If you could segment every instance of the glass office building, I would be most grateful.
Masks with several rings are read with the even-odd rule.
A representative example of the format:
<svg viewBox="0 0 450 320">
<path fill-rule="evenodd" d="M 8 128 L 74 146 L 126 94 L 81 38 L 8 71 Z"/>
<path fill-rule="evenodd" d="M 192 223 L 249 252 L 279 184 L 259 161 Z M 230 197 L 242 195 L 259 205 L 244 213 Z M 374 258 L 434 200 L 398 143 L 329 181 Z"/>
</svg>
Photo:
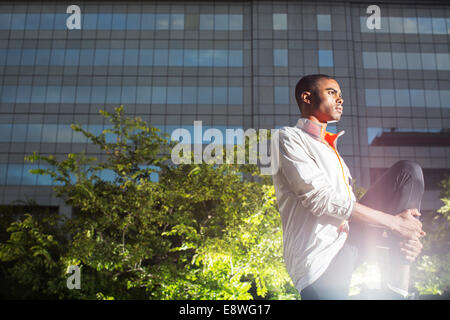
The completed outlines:
<svg viewBox="0 0 450 320">
<path fill-rule="evenodd" d="M 426 186 L 422 210 L 432 210 L 441 206 L 438 183 L 450 170 L 450 5 L 445 2 L 410 1 L 379 1 L 379 28 L 375 28 L 376 11 L 366 12 L 372 1 L 292 1 L 80 1 L 76 3 L 80 10 L 79 29 L 68 7 L 74 3 L 54 2 L 0 2 L 0 204 L 10 204 L 13 200 L 33 198 L 41 205 L 65 206 L 52 196 L 51 181 L 46 177 L 31 175 L 28 171 L 37 166 L 24 161 L 24 156 L 37 152 L 65 157 L 67 153 L 84 151 L 94 156 L 97 151 L 81 136 L 71 131 L 70 124 L 77 123 L 97 134 L 108 126 L 98 111 L 102 109 L 109 111 L 122 104 L 128 116 L 137 116 L 169 133 L 176 128 L 192 128 L 194 121 L 202 121 L 203 126 L 224 130 L 228 128 L 275 128 L 296 123 L 299 113 L 294 96 L 294 87 L 301 76 L 313 73 L 324 73 L 335 77 L 340 83 L 344 99 L 344 114 L 340 122 L 329 127 L 333 131 L 346 131 L 338 146 L 358 185 L 368 188 L 385 169 L 400 159 L 412 159 L 423 166 Z"/>
</svg>

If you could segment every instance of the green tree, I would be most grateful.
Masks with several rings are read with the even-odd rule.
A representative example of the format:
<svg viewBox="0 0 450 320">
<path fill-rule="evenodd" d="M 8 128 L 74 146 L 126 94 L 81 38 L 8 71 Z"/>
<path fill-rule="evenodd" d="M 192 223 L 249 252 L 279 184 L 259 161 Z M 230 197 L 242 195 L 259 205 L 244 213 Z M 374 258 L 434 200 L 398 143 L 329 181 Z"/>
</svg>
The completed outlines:
<svg viewBox="0 0 450 320">
<path fill-rule="evenodd" d="M 18 283 L 30 287 L 34 294 L 49 298 L 108 299 L 204 299 L 299 298 L 286 272 L 282 259 L 281 226 L 273 188 L 264 177 L 257 177 L 257 166 L 217 164 L 186 164 L 175 166 L 169 159 L 170 150 L 174 145 L 155 128 L 151 128 L 139 118 L 125 118 L 122 106 L 111 113 L 100 111 L 113 125 L 97 136 L 74 124 L 72 129 L 85 135 L 102 154 L 101 158 L 87 157 L 85 153 L 71 154 L 59 161 L 53 156 L 32 155 L 26 158 L 32 162 L 49 164 L 51 168 L 33 170 L 34 174 L 49 174 L 55 183 L 54 192 L 73 208 L 73 217 L 57 222 L 36 220 L 32 214 L 11 224 L 8 239 L 0 244 L 0 258 L 4 272 Z M 65 287 L 66 271 L 71 264 L 81 266 L 81 290 L 69 290 Z M 65 241 L 55 241 L 58 233 L 66 234 Z"/>
<path fill-rule="evenodd" d="M 428 235 L 423 240 L 424 247 L 421 255 L 414 267 L 412 277 L 415 283 L 415 287 L 421 295 L 438 295 L 449 294 L 450 290 L 450 232 L 449 228 L 450 216 L 450 176 L 441 182 L 442 191 L 441 192 L 441 199 L 444 204 L 429 221 L 424 222 L 424 228 Z"/>
</svg>

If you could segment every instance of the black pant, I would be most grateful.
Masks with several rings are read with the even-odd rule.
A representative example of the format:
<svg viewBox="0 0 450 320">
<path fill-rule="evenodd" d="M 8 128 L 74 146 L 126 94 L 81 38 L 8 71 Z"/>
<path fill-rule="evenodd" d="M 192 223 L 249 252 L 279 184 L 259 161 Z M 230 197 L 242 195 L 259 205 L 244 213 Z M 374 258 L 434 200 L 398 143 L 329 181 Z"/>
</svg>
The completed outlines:
<svg viewBox="0 0 450 320">
<path fill-rule="evenodd" d="M 375 238 L 381 236 L 381 229 L 357 222 L 351 221 L 349 237 L 343 247 L 335 257 L 323 275 L 315 282 L 301 291 L 301 296 L 303 300 L 340 299 L 344 299 L 348 298 L 348 292 L 353 271 L 367 258 L 367 253 L 370 247 L 375 245 Z M 422 169 L 417 163 L 407 160 L 403 160 L 396 163 L 370 188 L 359 202 L 371 208 L 385 212 L 393 215 L 398 214 L 407 209 L 417 208 L 419 211 L 424 190 L 424 183 Z M 395 236 L 391 235 L 390 238 L 395 240 Z"/>
</svg>

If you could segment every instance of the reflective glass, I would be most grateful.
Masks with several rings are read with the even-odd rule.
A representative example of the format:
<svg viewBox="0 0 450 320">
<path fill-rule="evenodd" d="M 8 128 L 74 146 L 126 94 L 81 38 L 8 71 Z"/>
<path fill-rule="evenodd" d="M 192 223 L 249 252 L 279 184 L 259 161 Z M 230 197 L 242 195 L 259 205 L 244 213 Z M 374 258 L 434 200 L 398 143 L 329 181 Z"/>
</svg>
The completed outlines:
<svg viewBox="0 0 450 320">
<path fill-rule="evenodd" d="M 59 86 L 48 86 L 47 89 L 46 99 L 46 103 L 59 103 L 61 100 L 60 95 L 61 97 L 61 87 Z"/>
<path fill-rule="evenodd" d="M 377 52 L 377 58 L 378 68 L 385 69 L 392 69 L 392 65 L 391 54 L 390 52 Z"/>
<path fill-rule="evenodd" d="M 19 103 L 30 103 L 31 101 L 31 94 L 32 86 L 28 86 L 24 85 L 22 86 L 18 86 L 17 89 L 17 95 L 16 102 Z"/>
<path fill-rule="evenodd" d="M 110 30 L 112 27 L 112 20 L 113 14 L 111 13 L 100 13 L 98 14 L 97 29 L 100 30 Z"/>
<path fill-rule="evenodd" d="M 9 142 L 11 141 L 12 129 L 12 125 L 10 124 L 0 124 L 0 142 Z"/>
<path fill-rule="evenodd" d="M 106 98 L 106 103 L 116 104 L 120 103 L 124 103 L 125 102 L 121 99 L 121 95 L 122 89 L 120 86 L 109 86 L 107 87 Z"/>
<path fill-rule="evenodd" d="M 75 102 L 75 98 L 76 88 L 75 86 L 63 86 L 61 92 L 61 102 L 64 103 L 73 103 Z"/>
<path fill-rule="evenodd" d="M 195 104 L 197 101 L 197 88 L 195 87 L 183 87 L 182 96 L 182 103 L 185 104 Z"/>
<path fill-rule="evenodd" d="M 421 62 L 421 58 L 419 53 L 408 53 L 406 54 L 407 60 L 408 69 L 413 70 L 418 70 L 422 69 Z"/>
<path fill-rule="evenodd" d="M 87 13 L 81 15 L 82 21 L 82 29 L 93 30 L 97 29 L 97 14 Z"/>
<path fill-rule="evenodd" d="M 225 87 L 213 87 L 213 103 L 216 104 L 226 104 L 228 103 L 227 98 L 228 94 L 227 93 L 227 88 Z"/>
<path fill-rule="evenodd" d="M 127 13 L 126 29 L 131 30 L 136 30 L 140 29 L 141 20 L 141 16 L 143 15 L 139 14 L 129 13 L 128 15 Z"/>
<path fill-rule="evenodd" d="M 169 52 L 169 66 L 183 66 L 183 50 L 179 49 L 170 49 Z"/>
<path fill-rule="evenodd" d="M 393 52 L 392 55 L 393 65 L 394 69 L 407 69 L 407 64 L 406 53 L 402 52 Z"/>
<path fill-rule="evenodd" d="M 432 90 L 425 90 L 425 94 L 426 106 L 429 107 L 440 107 L 439 92 L 440 91 Z"/>
<path fill-rule="evenodd" d="M 114 13 L 112 16 L 112 25 L 111 29 L 114 30 L 122 30 L 126 29 L 126 21 L 127 15 L 122 13 Z"/>
<path fill-rule="evenodd" d="M 331 50 L 319 50 L 318 52 L 319 62 L 319 66 L 324 67 L 333 67 L 333 54 Z"/>
<path fill-rule="evenodd" d="M 432 24 L 433 34 L 447 34 L 446 18 L 432 18 Z"/>
<path fill-rule="evenodd" d="M 8 13 L 0 13 L 0 30 L 2 30 L 9 29 L 10 27 L 11 22 L 12 14 Z"/>
<path fill-rule="evenodd" d="M 274 100 L 275 104 L 289 104 L 289 88 L 287 87 L 283 87 L 278 86 L 274 87 Z"/>
<path fill-rule="evenodd" d="M 396 106 L 402 107 L 406 107 L 410 106 L 410 99 L 409 90 L 407 89 L 396 89 L 395 92 L 396 102 Z"/>
<path fill-rule="evenodd" d="M 229 50 L 229 61 L 228 66 L 233 67 L 242 67 L 243 65 L 243 51 L 241 50 Z"/>
<path fill-rule="evenodd" d="M 416 17 L 405 17 L 404 19 L 403 17 L 404 31 L 405 33 L 414 34 L 418 32 L 418 22 Z"/>
<path fill-rule="evenodd" d="M 42 130 L 42 138 L 41 142 L 46 143 L 54 143 L 56 142 L 57 134 L 57 125 L 55 124 L 44 124 Z"/>
<path fill-rule="evenodd" d="M 230 87 L 228 88 L 229 92 L 229 96 L 228 103 L 231 104 L 242 104 L 243 102 L 243 92 L 242 88 L 236 87 Z"/>
<path fill-rule="evenodd" d="M 450 108 L 450 90 L 441 90 L 440 92 L 439 90 L 441 106 L 442 107 Z"/>
<path fill-rule="evenodd" d="M 183 50 L 184 57 L 183 58 L 183 62 L 184 66 L 188 67 L 191 66 L 197 66 L 198 64 L 198 50 L 190 49 L 187 49 Z"/>
<path fill-rule="evenodd" d="M 168 50 L 166 49 L 155 49 L 154 52 L 154 61 L 153 65 L 156 66 L 167 66 L 168 64 Z"/>
<path fill-rule="evenodd" d="M 380 102 L 379 91 L 378 89 L 365 89 L 365 94 L 366 106 L 380 106 Z"/>
<path fill-rule="evenodd" d="M 214 15 L 210 14 L 201 14 L 200 17 L 200 30 L 213 30 L 214 28 Z"/>
<path fill-rule="evenodd" d="M 331 31 L 331 16 L 329 15 L 317 15 L 317 29 L 320 31 Z"/>
<path fill-rule="evenodd" d="M 170 18 L 171 20 L 170 19 L 171 26 L 170 24 L 170 29 L 175 30 L 183 30 L 184 28 L 184 14 L 171 14 Z"/>
<path fill-rule="evenodd" d="M 159 30 L 168 30 L 169 28 L 169 21 L 170 15 L 168 14 L 156 14 L 156 29 Z"/>
<path fill-rule="evenodd" d="M 395 100 L 394 93 L 394 89 L 381 89 L 380 91 L 381 101 L 381 105 L 383 106 L 387 106 L 391 107 L 395 106 Z"/>
<path fill-rule="evenodd" d="M 155 15 L 150 13 L 146 14 L 142 14 L 141 21 L 141 26 L 142 30 L 151 30 L 155 29 Z"/>
<path fill-rule="evenodd" d="M 123 64 L 123 49 L 111 49 L 113 50 L 109 50 L 109 65 L 116 66 L 124 65 Z"/>
<path fill-rule="evenodd" d="M 273 29 L 276 30 L 287 30 L 287 14 L 283 13 L 275 13 L 272 15 L 273 19 Z"/>
<path fill-rule="evenodd" d="M 419 17 L 418 20 L 418 29 L 419 33 L 426 34 L 431 34 L 432 32 L 432 23 L 431 18 Z"/>
<path fill-rule="evenodd" d="M 218 14 L 214 15 L 214 30 L 223 31 L 228 30 L 228 18 L 229 16 L 225 14 Z"/>
<path fill-rule="evenodd" d="M 151 102 L 151 88 L 147 86 L 140 86 L 138 87 L 137 88 L 137 92 L 136 103 L 141 104 L 150 104 Z"/>
<path fill-rule="evenodd" d="M 29 49 L 25 50 L 22 50 L 21 61 L 21 65 L 33 65 L 35 61 L 36 50 L 34 49 Z"/>
<path fill-rule="evenodd" d="M 363 52 L 363 64 L 364 68 L 376 68 L 378 67 L 377 62 L 377 57 L 376 52 Z"/>
<path fill-rule="evenodd" d="M 403 26 L 404 24 L 403 19 L 405 18 L 401 17 L 389 17 L 389 28 L 391 33 L 403 33 Z"/>
<path fill-rule="evenodd" d="M 436 68 L 436 55 L 433 53 L 421 53 L 421 60 L 423 69 L 428 70 L 435 70 Z"/>
<path fill-rule="evenodd" d="M 152 87 L 152 103 L 155 104 L 165 104 L 166 102 L 166 94 L 167 88 L 165 87 Z"/>
<path fill-rule="evenodd" d="M 450 70 L 450 55 L 446 53 L 437 53 L 436 56 L 437 68 L 440 70 Z"/>
<path fill-rule="evenodd" d="M 80 51 L 77 49 L 66 49 L 65 52 L 65 60 L 64 64 L 68 66 L 77 66 L 79 63 L 79 57 Z"/>
<path fill-rule="evenodd" d="M 123 86 L 122 89 L 122 94 L 121 103 L 128 104 L 135 104 L 136 102 L 136 100 L 137 88 L 133 86 Z"/>
<path fill-rule="evenodd" d="M 231 31 L 238 30 L 243 30 L 243 15 L 237 14 L 232 14 L 230 15 L 229 16 L 229 30 L 233 30 Z"/>
<path fill-rule="evenodd" d="M 286 49 L 274 49 L 273 52 L 274 66 L 288 66 L 288 50 Z"/>
<path fill-rule="evenodd" d="M 425 103 L 424 90 L 418 89 L 410 89 L 411 105 L 411 106 L 416 107 L 424 107 L 425 105 Z"/>
<path fill-rule="evenodd" d="M 213 102 L 212 97 L 212 87 L 199 87 L 198 90 L 198 104 L 210 104 Z"/>
<path fill-rule="evenodd" d="M 137 49 L 125 49 L 124 52 L 124 65 L 133 66 L 137 66 L 138 64 L 138 60 L 139 50 Z"/>
<path fill-rule="evenodd" d="M 170 104 L 181 104 L 182 102 L 182 87 L 177 87 L 177 86 L 175 87 L 170 87 L 167 94 L 167 103 Z"/>
<path fill-rule="evenodd" d="M 228 59 L 227 50 L 214 50 L 213 53 L 214 53 L 213 62 L 213 66 L 216 67 L 226 67 L 228 63 Z"/>
</svg>

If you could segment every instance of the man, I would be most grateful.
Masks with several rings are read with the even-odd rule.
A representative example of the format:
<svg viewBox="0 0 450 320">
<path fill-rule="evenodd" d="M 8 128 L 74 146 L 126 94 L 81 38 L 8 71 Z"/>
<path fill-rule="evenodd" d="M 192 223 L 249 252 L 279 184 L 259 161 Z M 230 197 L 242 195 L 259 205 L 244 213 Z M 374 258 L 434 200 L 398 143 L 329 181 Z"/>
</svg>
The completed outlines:
<svg viewBox="0 0 450 320">
<path fill-rule="evenodd" d="M 390 255 L 392 276 L 388 281 L 388 289 L 385 298 L 405 297 L 408 293 L 409 265 L 418 256 L 422 247 L 419 238 L 425 235 L 421 223 L 417 218 L 420 214 L 420 204 L 424 189 L 422 172 L 420 167 L 412 161 L 400 161 L 388 170 L 365 195 L 358 204 L 352 190 L 350 172 L 337 149 L 337 140 L 344 132 L 334 134 L 326 131 L 327 123 L 339 121 L 343 112 L 343 102 L 341 90 L 336 80 L 326 75 L 311 75 L 301 78 L 294 91 L 302 115 L 295 127 L 282 127 L 278 133 L 278 143 L 272 143 L 272 163 L 278 163 L 278 169 L 273 178 L 283 229 L 284 255 L 286 266 L 295 286 L 300 292 L 303 299 L 347 299 L 352 272 L 366 257 L 368 251 L 385 229 L 389 234 Z"/>
</svg>

